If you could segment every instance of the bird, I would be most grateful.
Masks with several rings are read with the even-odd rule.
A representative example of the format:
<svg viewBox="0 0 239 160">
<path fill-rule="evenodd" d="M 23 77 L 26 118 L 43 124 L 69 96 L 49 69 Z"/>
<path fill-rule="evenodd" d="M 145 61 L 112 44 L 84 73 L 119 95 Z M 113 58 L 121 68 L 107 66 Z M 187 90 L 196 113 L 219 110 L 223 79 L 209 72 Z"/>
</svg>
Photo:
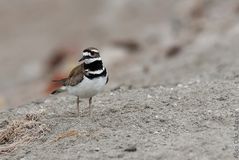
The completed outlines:
<svg viewBox="0 0 239 160">
<path fill-rule="evenodd" d="M 62 86 L 52 92 L 51 94 L 56 94 L 64 92 L 67 92 L 68 94 L 76 96 L 77 112 L 77 116 L 79 116 L 79 106 L 80 98 L 87 98 L 89 101 L 89 114 L 91 117 L 92 107 L 92 97 L 101 92 L 102 92 L 105 86 L 108 82 L 109 81 L 109 77 L 107 72 L 106 67 L 104 67 L 102 60 L 100 56 L 100 53 L 98 49 L 93 47 L 89 47 L 89 48 L 84 49 L 82 55 L 83 55 L 78 62 L 80 62 L 80 64 L 71 70 L 71 71 L 67 78 L 65 78 L 57 80 L 53 80 L 53 82 L 58 83 L 60 83 Z"/>
</svg>

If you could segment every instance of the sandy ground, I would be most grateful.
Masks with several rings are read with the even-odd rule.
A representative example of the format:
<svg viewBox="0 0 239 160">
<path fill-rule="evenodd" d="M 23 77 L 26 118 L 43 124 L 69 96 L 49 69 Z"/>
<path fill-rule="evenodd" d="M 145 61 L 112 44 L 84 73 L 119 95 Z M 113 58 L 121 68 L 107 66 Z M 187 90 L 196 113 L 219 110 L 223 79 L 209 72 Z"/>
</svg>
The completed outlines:
<svg viewBox="0 0 239 160">
<path fill-rule="evenodd" d="M 122 4 L 112 5 L 115 15 L 109 15 L 107 11 L 99 14 L 105 18 L 104 24 L 120 21 L 131 21 L 135 16 L 129 17 L 127 11 L 135 9 L 135 13 L 143 7 L 162 7 L 160 21 L 156 22 L 153 16 L 158 10 L 140 13 L 144 16 L 144 22 L 151 22 L 143 28 L 129 27 L 137 25 L 142 21 L 137 19 L 131 23 L 120 26 L 112 26 L 111 34 L 103 40 L 107 44 L 102 44 L 102 49 L 108 52 L 117 50 L 108 44 L 106 39 L 113 39 L 124 32 L 131 33 L 126 39 L 130 37 L 139 41 L 141 49 L 132 54 L 128 51 L 115 59 L 111 56 L 104 58 L 108 64 L 110 76 L 110 83 L 104 92 L 93 98 L 93 118 L 87 117 L 87 100 L 82 100 L 80 117 L 74 117 L 71 112 L 76 112 L 75 97 L 67 95 L 50 96 L 30 102 L 15 108 L 0 112 L 0 159 L 19 159 L 24 160 L 47 159 L 149 159 L 176 160 L 180 159 L 205 160 L 233 160 L 238 153 L 235 149 L 238 145 L 239 123 L 239 75 L 238 71 L 239 65 L 238 43 L 239 39 L 239 23 L 235 20 L 238 16 L 238 2 L 233 0 L 225 1 L 221 0 L 215 1 L 205 0 L 202 4 L 197 1 L 169 1 L 155 1 L 149 4 L 135 5 L 129 3 L 125 12 L 121 12 L 123 4 L 129 2 L 125 0 Z M 180 50 L 176 55 L 169 57 L 165 56 L 174 45 L 179 46 Z M 103 33 L 110 28 L 108 24 L 101 28 Z M 124 26 L 120 33 L 115 31 Z M 176 22 L 177 29 L 173 28 Z M 110 64 L 109 59 L 115 62 Z M 10 81 L 5 83 L 16 84 Z M 153 18 L 145 20 L 145 17 Z M 114 60 L 121 57 L 119 61 Z"/>
<path fill-rule="evenodd" d="M 238 99 L 236 95 L 238 92 L 237 85 L 223 81 L 199 82 L 187 83 L 174 88 L 158 87 L 139 89 L 130 89 L 124 88 L 111 92 L 107 92 L 98 96 L 94 100 L 93 118 L 91 119 L 86 115 L 88 111 L 86 107 L 87 103 L 82 103 L 82 108 L 81 117 L 74 118 L 68 113 L 76 111 L 74 98 L 70 97 L 53 97 L 46 100 L 33 103 L 9 112 L 1 113 L 1 121 L 7 120 L 8 121 L 20 119 L 25 117 L 26 113 L 34 113 L 38 115 L 40 125 L 37 125 L 24 132 L 34 132 L 35 128 L 46 125 L 50 129 L 43 132 L 39 132 L 40 138 L 33 142 L 24 144 L 17 146 L 16 151 L 10 154 L 1 154 L 2 159 L 98 159 L 203 159 L 233 159 L 233 141 L 232 137 L 235 131 L 233 130 L 234 118 L 235 113 L 234 109 L 238 103 Z M 7 146 L 7 144 L 0 146 L 2 147 Z M 131 151 L 127 151 L 130 147 Z"/>
</svg>

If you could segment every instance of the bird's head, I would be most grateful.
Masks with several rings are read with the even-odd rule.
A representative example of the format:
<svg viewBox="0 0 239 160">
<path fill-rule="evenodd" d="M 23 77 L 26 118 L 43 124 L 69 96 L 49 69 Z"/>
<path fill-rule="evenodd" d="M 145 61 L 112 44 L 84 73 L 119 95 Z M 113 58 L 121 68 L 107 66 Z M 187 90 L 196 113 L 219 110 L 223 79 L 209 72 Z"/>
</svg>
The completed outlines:
<svg viewBox="0 0 239 160">
<path fill-rule="evenodd" d="M 95 48 L 91 47 L 89 48 L 88 48 L 84 50 L 83 51 L 83 56 L 79 61 L 79 62 L 84 61 L 85 63 L 89 63 L 93 62 L 97 60 L 101 60 L 99 52 L 99 50 Z"/>
</svg>

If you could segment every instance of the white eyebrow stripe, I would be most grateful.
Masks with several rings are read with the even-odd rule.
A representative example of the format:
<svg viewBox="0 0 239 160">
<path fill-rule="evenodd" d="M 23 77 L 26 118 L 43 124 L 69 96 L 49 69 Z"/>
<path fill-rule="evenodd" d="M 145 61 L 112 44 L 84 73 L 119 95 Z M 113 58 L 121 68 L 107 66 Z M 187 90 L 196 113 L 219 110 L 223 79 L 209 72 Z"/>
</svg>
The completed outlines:
<svg viewBox="0 0 239 160">
<path fill-rule="evenodd" d="M 96 52 L 98 53 L 99 51 L 95 49 L 91 49 L 91 51 Z"/>
<path fill-rule="evenodd" d="M 83 56 L 90 56 L 90 53 L 88 52 L 83 52 Z"/>
<path fill-rule="evenodd" d="M 85 59 L 85 63 L 87 64 L 91 63 L 95 61 L 101 61 L 102 60 L 101 57 L 96 57 L 98 58 L 93 58 Z"/>
<path fill-rule="evenodd" d="M 94 71 L 89 71 L 86 73 L 93 74 L 101 74 L 104 70 L 105 68 L 102 69 Z"/>
</svg>

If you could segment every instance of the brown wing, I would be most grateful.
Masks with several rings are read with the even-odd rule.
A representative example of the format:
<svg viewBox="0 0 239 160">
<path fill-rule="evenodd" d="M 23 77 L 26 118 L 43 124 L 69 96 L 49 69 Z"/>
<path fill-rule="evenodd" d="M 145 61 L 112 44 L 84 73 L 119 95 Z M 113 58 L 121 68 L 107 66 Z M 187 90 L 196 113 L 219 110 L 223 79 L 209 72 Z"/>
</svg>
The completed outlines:
<svg viewBox="0 0 239 160">
<path fill-rule="evenodd" d="M 84 68 L 84 63 L 80 64 L 82 65 L 79 65 L 72 70 L 69 75 L 67 79 L 65 80 L 64 85 L 67 86 L 74 86 L 80 83 L 83 79 L 85 73 Z"/>
<path fill-rule="evenodd" d="M 53 80 L 53 82 L 56 82 L 61 84 L 65 86 L 74 86 L 80 83 L 83 79 L 85 72 L 84 67 L 84 63 L 83 63 L 79 65 L 72 70 L 69 75 L 68 78 L 66 78 L 58 80 Z"/>
</svg>

